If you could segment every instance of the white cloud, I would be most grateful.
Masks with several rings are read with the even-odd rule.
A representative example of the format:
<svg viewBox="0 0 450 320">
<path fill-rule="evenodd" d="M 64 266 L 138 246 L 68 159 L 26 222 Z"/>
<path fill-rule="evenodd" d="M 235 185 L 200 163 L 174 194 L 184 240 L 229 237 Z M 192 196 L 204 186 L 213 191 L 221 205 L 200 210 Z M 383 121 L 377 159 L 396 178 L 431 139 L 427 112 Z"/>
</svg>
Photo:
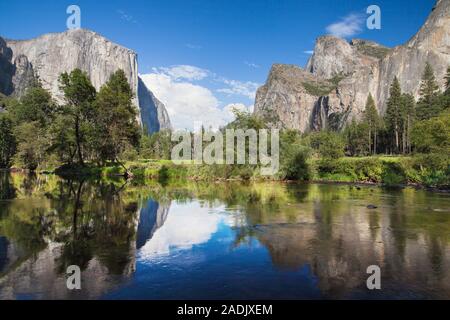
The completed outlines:
<svg viewBox="0 0 450 320">
<path fill-rule="evenodd" d="M 201 122 L 206 128 L 210 128 L 216 129 L 234 120 L 234 115 L 231 108 L 235 107 L 240 110 L 253 111 L 253 106 L 248 107 L 242 103 L 235 103 L 224 106 L 214 94 L 211 90 L 201 85 L 191 82 L 208 78 L 227 86 L 227 87 L 216 91 L 232 95 L 237 95 L 244 96 L 250 99 L 254 99 L 255 94 L 258 84 L 251 82 L 242 82 L 218 77 L 210 71 L 193 66 L 185 65 L 178 66 L 153 68 L 152 73 L 140 75 L 145 84 L 155 95 L 160 100 L 165 104 L 171 120 L 172 124 L 175 129 L 182 129 L 193 130 L 196 123 Z"/>
<path fill-rule="evenodd" d="M 154 257 L 168 254 L 172 251 L 189 249 L 196 245 L 208 242 L 217 231 L 220 223 L 224 223 L 228 224 L 228 220 L 226 215 L 221 213 L 225 211 L 222 206 L 212 209 L 202 206 L 198 203 L 182 204 L 174 203 L 171 207 L 166 220 L 161 228 L 157 230 L 153 236 L 141 249 L 139 253 L 141 258 L 145 260 L 149 260 Z"/>
<path fill-rule="evenodd" d="M 171 77 L 166 74 L 154 73 L 140 76 L 148 88 L 165 104 L 174 128 L 179 129 L 185 129 L 192 130 L 194 127 L 194 123 L 199 121 L 203 122 L 206 127 L 211 127 L 216 128 L 226 123 L 223 117 L 223 112 L 219 108 L 219 101 L 210 90 L 204 87 L 187 82 L 174 81 Z"/>
<path fill-rule="evenodd" d="M 125 11 L 121 10 L 117 10 L 117 12 L 120 16 L 121 19 L 128 22 L 137 24 L 137 21 L 133 16 L 126 13 Z"/>
<path fill-rule="evenodd" d="M 314 53 L 314 51 L 312 50 L 305 50 L 307 51 L 303 51 L 303 53 L 310 55 Z"/>
<path fill-rule="evenodd" d="M 364 20 L 363 15 L 359 14 L 350 14 L 345 17 L 341 19 L 341 20 L 330 25 L 326 27 L 327 32 L 338 37 L 345 38 L 353 36 L 361 32 Z"/>
<path fill-rule="evenodd" d="M 233 111 L 235 110 L 247 112 L 253 112 L 253 105 L 247 106 L 241 103 L 231 103 L 233 104 L 229 104 L 224 107 L 223 110 L 225 112 L 225 116 L 227 116 L 229 120 L 229 121 L 233 121 L 235 119 Z"/>
<path fill-rule="evenodd" d="M 260 66 L 254 63 L 252 63 L 247 61 L 243 62 L 248 66 L 252 68 L 260 68 Z"/>
<path fill-rule="evenodd" d="M 210 73 L 208 70 L 189 65 L 175 65 L 177 66 L 166 67 L 154 68 L 152 69 L 154 73 L 162 74 L 166 74 L 174 80 L 184 79 L 192 81 L 193 80 L 201 80 L 207 77 Z"/>
<path fill-rule="evenodd" d="M 219 89 L 216 91 L 230 95 L 240 95 L 248 97 L 250 99 L 254 99 L 256 94 L 256 91 L 260 85 L 258 83 L 252 82 L 243 82 L 235 80 L 221 79 L 220 81 L 227 85 L 229 87 Z"/>
</svg>

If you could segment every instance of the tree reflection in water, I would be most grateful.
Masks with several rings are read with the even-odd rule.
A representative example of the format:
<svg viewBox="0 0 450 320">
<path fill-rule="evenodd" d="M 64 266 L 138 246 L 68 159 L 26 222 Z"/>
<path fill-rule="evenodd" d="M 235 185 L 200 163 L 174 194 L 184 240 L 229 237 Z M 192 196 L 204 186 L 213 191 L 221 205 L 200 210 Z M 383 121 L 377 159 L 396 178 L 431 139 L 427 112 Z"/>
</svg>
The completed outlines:
<svg viewBox="0 0 450 320">
<path fill-rule="evenodd" d="M 324 298 L 339 298 L 366 297 L 368 293 L 365 285 L 367 265 L 378 264 L 382 269 L 383 297 L 429 297 L 450 298 L 450 200 L 448 196 L 409 189 L 387 191 L 380 188 L 355 188 L 343 185 L 296 185 L 273 183 L 229 184 L 167 183 L 114 180 L 64 180 L 54 176 L 14 174 L 4 173 L 0 174 L 0 298 L 20 298 L 22 293 L 34 298 L 97 298 L 126 285 L 134 275 L 140 258 L 151 264 L 153 260 L 144 260 L 161 248 L 171 262 L 173 248 L 192 251 L 194 246 L 203 245 L 201 255 L 206 258 L 199 272 L 208 265 L 208 257 L 219 253 L 212 243 L 220 225 L 232 234 L 233 238 L 222 242 L 229 247 L 219 259 L 223 259 L 223 268 L 218 267 L 214 280 L 220 282 L 220 276 L 232 271 L 226 269 L 232 252 L 244 249 L 249 256 L 261 245 L 270 258 L 270 264 L 266 265 L 267 277 L 254 271 L 254 283 L 270 288 L 269 282 L 275 272 L 280 277 L 294 274 L 300 270 L 307 270 Z M 70 292 L 65 288 L 66 270 L 69 265 L 78 265 L 83 273 L 83 290 Z M 293 285 L 283 289 L 287 298 L 303 297 L 301 290 Z M 169 267 L 168 271 L 175 280 L 186 275 Z M 244 285 L 241 281 L 225 284 L 232 290 Z M 160 285 L 156 274 L 149 286 Z M 369 203 L 376 203 L 379 209 L 366 209 Z"/>
</svg>

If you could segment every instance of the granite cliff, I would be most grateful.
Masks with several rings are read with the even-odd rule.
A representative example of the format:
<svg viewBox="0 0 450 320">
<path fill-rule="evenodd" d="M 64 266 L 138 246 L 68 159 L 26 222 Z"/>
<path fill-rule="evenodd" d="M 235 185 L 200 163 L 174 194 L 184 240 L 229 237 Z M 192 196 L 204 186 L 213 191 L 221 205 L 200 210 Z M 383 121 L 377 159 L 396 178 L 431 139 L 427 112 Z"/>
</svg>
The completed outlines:
<svg viewBox="0 0 450 320">
<path fill-rule="evenodd" d="M 138 73 L 137 54 L 133 51 L 112 42 L 92 31 L 81 29 L 77 29 L 59 33 L 46 34 L 32 40 L 7 40 L 0 38 L 0 92 L 9 95 L 21 96 L 26 89 L 34 74 L 39 77 L 44 87 L 51 92 L 56 101 L 62 102 L 63 96 L 59 88 L 58 77 L 63 72 L 69 72 L 76 68 L 80 69 L 88 73 L 93 84 L 97 90 L 106 82 L 111 74 L 119 69 L 123 69 L 135 94 L 135 105 L 139 107 L 138 122 L 151 133 L 172 127 L 165 107 L 151 92 L 139 78 Z"/>
<path fill-rule="evenodd" d="M 317 130 L 325 128 L 340 129 L 352 118 L 361 119 L 369 92 L 375 98 L 378 110 L 382 115 L 385 111 L 390 85 L 395 75 L 399 78 L 402 90 L 412 94 L 418 99 L 420 83 L 425 64 L 429 62 L 433 67 L 440 86 L 444 87 L 443 79 L 447 68 L 450 64 L 450 0 L 438 0 L 427 20 L 418 33 L 405 44 L 391 49 L 371 41 L 356 39 L 349 41 L 332 36 L 324 36 L 317 39 L 314 51 L 304 69 L 297 66 L 278 64 L 273 65 L 265 85 L 257 90 L 254 113 L 270 120 L 273 126 L 300 130 L 300 131 Z"/>
</svg>

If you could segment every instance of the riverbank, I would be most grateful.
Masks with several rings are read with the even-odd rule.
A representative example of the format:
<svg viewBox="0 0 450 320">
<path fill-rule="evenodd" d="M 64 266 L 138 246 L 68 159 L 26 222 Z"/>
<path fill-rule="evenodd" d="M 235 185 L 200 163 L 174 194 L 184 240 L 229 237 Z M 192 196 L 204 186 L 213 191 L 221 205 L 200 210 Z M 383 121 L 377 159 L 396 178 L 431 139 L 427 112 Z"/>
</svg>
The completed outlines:
<svg viewBox="0 0 450 320">
<path fill-rule="evenodd" d="M 308 159 L 304 169 L 307 173 L 301 174 L 305 179 L 290 179 L 295 180 L 324 183 L 337 183 L 360 184 L 391 186 L 410 186 L 442 190 L 450 190 L 450 170 L 444 168 L 432 170 L 423 164 L 431 161 L 428 159 L 418 159 L 411 157 L 404 157 L 378 156 L 376 157 L 346 157 L 334 160 L 314 159 Z M 176 164 L 169 160 L 159 160 L 143 159 L 134 161 L 127 161 L 122 164 L 112 163 L 101 167 L 93 165 L 79 166 L 63 166 L 56 168 L 48 168 L 39 170 L 40 173 L 49 174 L 55 174 L 67 177 L 75 176 L 112 178 L 126 176 L 135 179 L 150 179 L 167 182 L 178 180 L 211 181 L 261 181 L 265 180 L 280 181 L 289 180 L 283 177 L 282 168 L 276 176 L 260 176 L 260 167 L 243 165 L 198 165 L 188 161 L 181 164 Z"/>
</svg>

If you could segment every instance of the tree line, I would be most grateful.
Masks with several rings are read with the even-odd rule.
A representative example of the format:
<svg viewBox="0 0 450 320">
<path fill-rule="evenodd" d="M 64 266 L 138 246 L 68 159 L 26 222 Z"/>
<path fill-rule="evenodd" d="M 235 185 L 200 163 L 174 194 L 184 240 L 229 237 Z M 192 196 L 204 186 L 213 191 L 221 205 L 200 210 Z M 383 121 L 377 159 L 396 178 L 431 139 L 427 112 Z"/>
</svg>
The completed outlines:
<svg viewBox="0 0 450 320">
<path fill-rule="evenodd" d="M 389 97 L 386 103 L 386 111 L 383 117 L 378 112 L 373 98 L 370 93 L 366 102 L 364 114 L 361 121 L 354 120 L 345 128 L 344 133 L 347 154 L 354 156 L 382 154 L 410 154 L 414 151 L 421 152 L 426 152 L 429 139 L 437 135 L 446 133 L 445 123 L 448 122 L 448 112 L 450 105 L 450 66 L 447 70 L 445 78 L 445 91 L 441 92 L 437 83 L 432 66 L 427 62 L 422 77 L 418 101 L 409 93 L 402 92 L 398 78 L 394 77 L 389 89 Z"/>
<path fill-rule="evenodd" d="M 69 73 L 62 73 L 59 78 L 60 89 L 64 96 L 64 104 L 57 104 L 48 91 L 44 89 L 38 77 L 20 99 L 1 97 L 0 106 L 3 110 L 0 114 L 0 168 L 8 168 L 13 165 L 23 168 L 34 170 L 43 164 L 64 164 L 74 166 L 85 166 L 87 162 L 94 163 L 101 165 L 109 161 L 121 163 L 120 159 L 127 150 L 138 148 L 142 133 L 137 120 L 137 109 L 133 102 L 133 92 L 122 69 L 112 74 L 109 79 L 97 92 L 86 73 L 78 68 Z"/>
</svg>

